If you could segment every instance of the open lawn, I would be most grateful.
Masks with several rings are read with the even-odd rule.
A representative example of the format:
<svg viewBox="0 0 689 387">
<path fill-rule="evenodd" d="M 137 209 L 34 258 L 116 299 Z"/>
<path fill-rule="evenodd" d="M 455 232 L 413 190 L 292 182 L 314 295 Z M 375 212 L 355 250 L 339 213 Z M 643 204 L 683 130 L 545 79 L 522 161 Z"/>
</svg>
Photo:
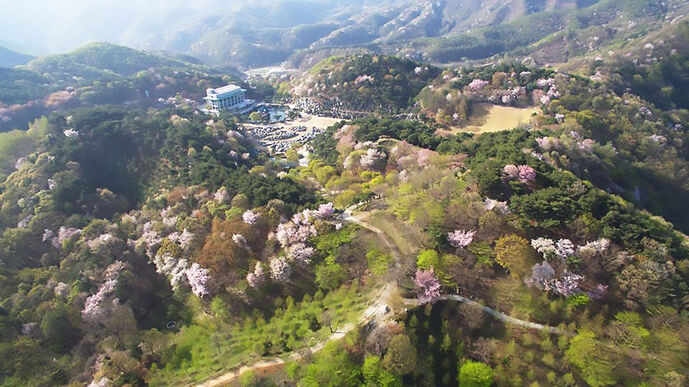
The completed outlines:
<svg viewBox="0 0 689 387">
<path fill-rule="evenodd" d="M 449 130 L 442 131 L 438 134 L 456 134 L 462 132 L 467 132 L 482 133 L 513 129 L 520 125 L 529 123 L 533 114 L 539 112 L 539 109 L 534 107 L 528 108 L 520 108 L 496 105 L 491 105 L 481 104 L 475 106 L 468 123 L 462 126 L 452 126 Z"/>
</svg>

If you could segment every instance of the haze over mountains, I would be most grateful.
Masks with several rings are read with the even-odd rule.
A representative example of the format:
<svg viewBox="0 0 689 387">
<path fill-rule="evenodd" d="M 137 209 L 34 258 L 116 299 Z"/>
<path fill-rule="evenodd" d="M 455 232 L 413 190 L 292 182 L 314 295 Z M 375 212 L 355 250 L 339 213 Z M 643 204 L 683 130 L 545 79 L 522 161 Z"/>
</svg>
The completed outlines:
<svg viewBox="0 0 689 387">
<path fill-rule="evenodd" d="M 284 61 L 293 66 L 306 68 L 331 54 L 365 51 L 409 55 L 439 63 L 456 62 L 465 59 L 481 59 L 519 49 L 537 43 L 541 45 L 540 62 L 561 62 L 574 50 L 593 49 L 613 40 L 636 36 L 686 13 L 686 2 L 679 0 L 661 2 L 600 0 L 442 0 L 432 1 L 410 0 L 357 0 L 344 3 L 332 0 L 306 0 L 255 1 L 229 5 L 213 0 L 191 5 L 176 1 L 127 7 L 110 5 L 76 6 L 75 11 L 56 23 L 37 15 L 38 24 L 23 34 L 9 34 L 22 20 L 21 5 L 15 5 L 17 18 L 0 15 L 0 33 L 15 39 L 12 43 L 30 53 L 64 52 L 91 41 L 107 41 L 141 49 L 179 53 L 192 56 L 209 65 L 218 66 L 232 65 L 246 69 L 279 64 Z M 7 64 L 21 64 L 15 60 Z"/>
<path fill-rule="evenodd" d="M 418 38 L 456 35 L 476 28 L 502 24 L 523 16 L 539 12 L 581 8 L 594 4 L 597 0 L 577 1 L 540 1 L 518 0 L 507 1 L 451 0 L 430 1 L 410 0 L 399 1 L 376 0 L 348 2 L 344 4 L 334 1 L 317 1 L 307 2 L 281 1 L 276 3 L 258 4 L 223 12 L 189 18 L 160 32 L 131 43 L 138 47 L 162 49 L 187 53 L 214 65 L 231 64 L 247 67 L 274 64 L 288 58 L 297 51 L 307 49 L 314 50 L 375 44 L 392 44 L 399 48 L 402 43 Z"/>
<path fill-rule="evenodd" d="M 31 61 L 32 56 L 20 53 L 5 47 L 0 46 L 0 67 L 12 67 L 17 65 L 26 64 L 30 59 Z"/>
</svg>

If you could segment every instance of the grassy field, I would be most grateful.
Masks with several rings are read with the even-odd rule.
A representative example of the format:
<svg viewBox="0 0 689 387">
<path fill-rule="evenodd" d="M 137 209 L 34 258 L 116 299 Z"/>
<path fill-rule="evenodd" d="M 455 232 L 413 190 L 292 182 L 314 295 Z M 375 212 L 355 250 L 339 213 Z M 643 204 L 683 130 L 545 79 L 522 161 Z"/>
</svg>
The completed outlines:
<svg viewBox="0 0 689 387">
<path fill-rule="evenodd" d="M 454 134 L 461 132 L 467 132 L 482 133 L 513 129 L 520 125 L 529 123 L 533 114 L 540 110 L 534 107 L 528 108 L 520 108 L 496 105 L 488 105 L 482 104 L 475 107 L 475 111 L 467 124 L 461 127 L 451 127 L 449 133 Z"/>
<path fill-rule="evenodd" d="M 219 326 L 209 317 L 202 317 L 198 324 L 183 328 L 171 338 L 175 344 L 174 351 L 165 367 L 158 369 L 153 367 L 147 376 L 147 383 L 152 386 L 168 386 L 193 385 L 248 363 L 259 360 L 256 349 L 264 343 L 278 343 L 285 339 L 290 347 L 285 353 L 312 345 L 331 335 L 330 329 L 324 324 L 316 333 L 309 329 L 309 316 L 316 316 L 320 321 L 324 310 L 328 310 L 333 319 L 332 324 L 333 328 L 357 321 L 368 300 L 362 296 L 357 286 L 343 286 L 321 298 L 288 305 L 269 320 L 252 319 L 234 327 Z"/>
<path fill-rule="evenodd" d="M 414 256 L 418 251 L 422 243 L 424 237 L 421 231 L 406 223 L 398 219 L 392 214 L 382 211 L 375 211 L 366 220 L 367 222 L 383 231 L 393 242 L 404 256 Z"/>
</svg>

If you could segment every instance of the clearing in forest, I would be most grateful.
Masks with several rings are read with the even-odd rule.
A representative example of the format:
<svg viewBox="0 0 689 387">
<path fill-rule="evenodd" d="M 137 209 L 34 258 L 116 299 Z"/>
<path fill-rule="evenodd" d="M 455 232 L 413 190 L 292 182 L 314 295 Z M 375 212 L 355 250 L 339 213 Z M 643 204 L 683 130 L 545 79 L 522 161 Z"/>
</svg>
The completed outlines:
<svg viewBox="0 0 689 387">
<path fill-rule="evenodd" d="M 460 126 L 454 126 L 440 134 L 456 134 L 460 132 L 464 132 L 485 133 L 513 129 L 522 124 L 529 124 L 533 114 L 538 113 L 539 109 L 535 107 L 523 108 L 495 105 L 480 104 L 473 107 L 473 111 L 467 124 Z"/>
</svg>

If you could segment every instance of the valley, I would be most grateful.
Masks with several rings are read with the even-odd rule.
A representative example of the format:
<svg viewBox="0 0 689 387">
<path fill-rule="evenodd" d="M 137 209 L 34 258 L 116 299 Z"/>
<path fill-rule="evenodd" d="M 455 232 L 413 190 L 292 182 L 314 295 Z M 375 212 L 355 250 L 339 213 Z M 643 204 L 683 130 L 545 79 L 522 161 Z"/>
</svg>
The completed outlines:
<svg viewBox="0 0 689 387">
<path fill-rule="evenodd" d="M 123 386 L 682 386 L 689 383 L 689 160 L 689 4 L 682 0 L 352 0 L 253 0 L 239 4 L 221 2 L 136 4 L 125 1 L 109 6 L 72 2 L 63 10 L 46 3 L 62 23 L 32 24 L 32 43 L 15 33 L 3 37 L 0 62 L 0 386 L 118 387 Z M 87 43 L 67 52 L 22 54 L 41 46 L 62 46 L 100 34 L 110 41 Z M 0 30 L 17 22 L 0 13 Z M 105 17 L 114 23 L 94 28 Z"/>
</svg>

